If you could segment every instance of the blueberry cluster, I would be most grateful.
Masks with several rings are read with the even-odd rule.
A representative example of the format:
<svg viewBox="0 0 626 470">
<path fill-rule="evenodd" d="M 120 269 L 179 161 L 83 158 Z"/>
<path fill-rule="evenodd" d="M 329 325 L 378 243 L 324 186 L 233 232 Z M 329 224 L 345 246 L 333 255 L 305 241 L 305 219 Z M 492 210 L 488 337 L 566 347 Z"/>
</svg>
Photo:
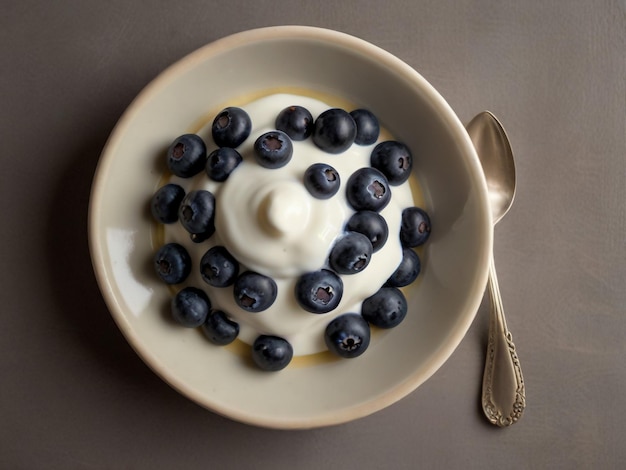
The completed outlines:
<svg viewBox="0 0 626 470">
<path fill-rule="evenodd" d="M 410 176 L 413 160 L 410 150 L 399 141 L 383 141 L 371 151 L 370 166 L 356 170 L 345 183 L 345 195 L 354 212 L 345 225 L 345 230 L 333 243 L 328 258 L 318 271 L 305 273 L 296 280 L 294 294 L 298 303 L 306 312 L 323 315 L 336 309 L 343 295 L 342 275 L 356 274 L 367 268 L 374 253 L 381 249 L 389 237 L 387 223 L 380 213 L 391 200 L 391 187 L 405 183 Z M 403 261 L 380 290 L 362 303 L 361 313 L 345 313 L 330 321 L 325 332 L 325 341 L 330 351 L 347 358 L 359 356 L 366 350 L 370 339 L 370 325 L 382 328 L 394 328 L 405 318 L 408 304 L 399 288 L 414 282 L 420 271 L 420 259 L 412 248 L 424 244 L 430 233 L 430 221 L 425 211 L 415 206 L 403 210 L 400 237 L 403 247 Z M 359 109 L 350 113 L 338 108 L 329 109 L 314 119 L 308 110 L 300 106 L 290 106 L 280 112 L 275 121 L 275 130 L 260 135 L 254 142 L 254 158 L 257 164 L 270 170 L 286 166 L 293 156 L 293 142 L 310 138 L 317 147 L 329 154 L 341 154 L 353 145 L 372 145 L 378 140 L 380 129 L 377 118 L 368 110 Z M 250 136 L 252 125 L 249 115 L 241 108 L 227 107 L 216 116 L 212 124 L 212 138 L 218 148 L 208 154 L 206 143 L 196 134 L 184 134 L 173 141 L 167 152 L 167 165 L 172 173 L 182 178 L 191 178 L 204 171 L 212 181 L 224 182 L 243 160 L 237 148 Z M 253 313 L 263 312 L 273 304 L 277 296 L 277 283 L 268 276 L 243 269 L 233 255 L 224 246 L 213 246 L 202 257 L 199 264 L 200 275 L 205 283 L 216 288 L 232 287 L 234 302 L 243 310 Z M 151 199 L 151 211 L 157 221 L 164 224 L 180 223 L 196 244 L 211 238 L 215 231 L 215 196 L 205 189 L 186 192 L 180 185 L 169 183 L 158 189 Z M 171 301 L 172 317 L 182 325 L 191 328 L 200 327 L 210 341 L 219 345 L 229 344 L 239 335 L 239 325 L 225 312 L 213 308 L 205 291 L 196 287 L 185 287 L 178 291 Z M 178 243 L 167 243 L 158 250 L 153 260 L 156 273 L 165 284 L 182 284 L 191 273 L 192 261 L 186 249 Z M 252 359 L 262 370 L 276 371 L 283 369 L 292 360 L 293 348 L 286 339 L 270 335 L 259 335 L 252 347 Z M 320 162 L 310 166 L 303 175 L 303 185 L 314 198 L 331 199 L 341 188 L 340 174 L 329 164 Z"/>
</svg>

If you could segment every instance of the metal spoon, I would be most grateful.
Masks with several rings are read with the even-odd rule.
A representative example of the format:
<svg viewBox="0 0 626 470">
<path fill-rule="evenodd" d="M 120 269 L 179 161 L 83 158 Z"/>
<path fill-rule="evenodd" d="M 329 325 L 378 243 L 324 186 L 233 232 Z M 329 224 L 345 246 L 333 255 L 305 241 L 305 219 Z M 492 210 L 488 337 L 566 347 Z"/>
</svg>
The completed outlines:
<svg viewBox="0 0 626 470">
<path fill-rule="evenodd" d="M 525 387 L 519 361 L 511 335 L 506 324 L 494 263 L 492 255 L 489 267 L 488 291 L 491 303 L 488 345 L 483 381 L 482 396 L 482 405 L 485 415 L 492 424 L 503 427 L 511 425 L 520 419 L 525 407 Z M 478 154 L 486 178 L 494 226 L 508 211 L 514 199 L 516 186 L 516 175 L 514 159 L 508 138 L 501 124 L 492 113 L 485 111 L 473 118 L 466 128 Z"/>
</svg>

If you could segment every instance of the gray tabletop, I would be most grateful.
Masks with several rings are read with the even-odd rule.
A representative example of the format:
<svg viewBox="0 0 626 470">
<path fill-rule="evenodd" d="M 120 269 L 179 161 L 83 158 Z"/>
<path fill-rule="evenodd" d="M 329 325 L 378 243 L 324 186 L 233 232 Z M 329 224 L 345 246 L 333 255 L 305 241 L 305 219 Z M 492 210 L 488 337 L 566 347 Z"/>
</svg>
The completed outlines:
<svg viewBox="0 0 626 470">
<path fill-rule="evenodd" d="M 622 0 L 595 2 L 536 1 L 417 2 L 412 0 L 315 2 L 309 1 L 63 1 L 4 0 L 0 17 L 0 174 L 2 322 L 0 326 L 0 469 L 323 468 L 619 468 L 626 458 L 623 437 L 626 433 L 626 288 L 626 3 Z M 480 412 L 479 397 L 487 331 L 488 305 L 484 301 L 470 330 L 453 356 L 431 379 L 397 404 L 356 422 L 312 431 L 272 431 L 244 425 L 215 415 L 178 394 L 148 369 L 119 332 L 102 300 L 89 261 L 86 218 L 91 181 L 102 147 L 118 118 L 136 94 L 165 67 L 200 46 L 236 31 L 277 24 L 307 24 L 340 30 L 373 42 L 412 65 L 443 94 L 464 123 L 484 108 L 493 111 L 507 128 L 517 159 L 518 190 L 514 207 L 495 231 L 495 257 L 507 316 L 521 359 L 527 387 L 527 409 L 521 421 L 506 430 L 490 426 Z"/>
</svg>

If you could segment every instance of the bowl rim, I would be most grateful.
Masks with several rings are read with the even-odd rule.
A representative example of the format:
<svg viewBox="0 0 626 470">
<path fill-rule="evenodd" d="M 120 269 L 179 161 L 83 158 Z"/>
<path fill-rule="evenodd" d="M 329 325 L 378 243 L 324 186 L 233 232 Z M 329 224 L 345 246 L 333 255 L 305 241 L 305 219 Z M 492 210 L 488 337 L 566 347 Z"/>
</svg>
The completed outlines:
<svg viewBox="0 0 626 470">
<path fill-rule="evenodd" d="M 285 429 L 306 429 L 340 424 L 364 417 L 387 407 L 408 395 L 434 374 L 446 362 L 462 341 L 473 321 L 482 300 L 484 290 L 475 289 L 472 296 L 466 299 L 468 314 L 461 316 L 448 336 L 448 341 L 433 354 L 426 369 L 420 374 L 413 374 L 387 392 L 370 401 L 348 409 L 343 413 L 310 418 L 290 420 L 283 418 L 268 419 L 237 412 L 231 408 L 227 409 L 206 401 L 168 371 L 142 342 L 124 315 L 122 306 L 115 295 L 111 280 L 104 268 L 105 253 L 99 246 L 101 241 L 99 223 L 95 209 L 103 198 L 104 178 L 127 126 L 146 102 L 166 85 L 199 63 L 224 51 L 258 41 L 273 39 L 296 39 L 315 40 L 345 47 L 375 58 L 390 67 L 407 81 L 419 84 L 419 88 L 428 92 L 428 98 L 441 110 L 444 123 L 458 139 L 457 143 L 468 158 L 467 164 L 478 183 L 476 195 L 486 214 L 486 222 L 481 235 L 485 249 L 477 268 L 477 285 L 485 286 L 488 278 L 488 265 L 492 256 L 493 242 L 493 229 L 486 182 L 476 151 L 462 123 L 445 99 L 423 76 L 405 62 L 382 48 L 357 37 L 343 32 L 314 26 L 287 25 L 264 27 L 238 32 L 211 42 L 191 52 L 164 69 L 143 88 L 131 102 L 114 126 L 101 154 L 94 173 L 88 209 L 88 237 L 92 266 L 99 287 L 108 309 L 127 341 L 144 362 L 162 379 L 180 393 L 213 412 L 244 423 L 268 428 Z"/>
</svg>

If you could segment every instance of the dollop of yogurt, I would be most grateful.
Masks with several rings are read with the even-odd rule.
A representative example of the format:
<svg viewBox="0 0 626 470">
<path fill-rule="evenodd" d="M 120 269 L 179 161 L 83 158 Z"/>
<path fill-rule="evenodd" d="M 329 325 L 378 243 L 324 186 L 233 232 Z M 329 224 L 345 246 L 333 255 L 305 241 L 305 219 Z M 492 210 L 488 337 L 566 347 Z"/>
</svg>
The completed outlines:
<svg viewBox="0 0 626 470">
<path fill-rule="evenodd" d="M 376 143 L 366 146 L 354 144 L 342 154 L 329 154 L 316 147 L 311 138 L 301 141 L 293 141 L 293 156 L 285 166 L 275 169 L 264 168 L 255 162 L 253 145 L 258 136 L 275 129 L 275 117 L 286 107 L 297 105 L 307 108 L 315 118 L 333 105 L 316 98 L 285 93 L 268 95 L 241 106 L 251 118 L 252 130 L 250 135 L 237 149 L 244 159 L 223 183 L 210 180 L 204 172 L 192 178 L 170 177 L 168 182 L 179 184 L 187 191 L 202 189 L 212 192 L 216 199 L 215 234 L 203 243 L 193 243 L 188 234 L 178 223 L 166 225 L 164 229 L 164 242 L 177 242 L 187 249 L 193 261 L 192 273 L 185 283 L 205 290 L 213 307 L 221 310 L 240 325 L 239 339 L 251 345 L 260 334 L 280 336 L 290 342 L 296 355 L 305 355 L 325 351 L 324 332 L 329 322 L 343 313 L 360 313 L 362 301 L 376 293 L 396 269 L 402 259 L 402 247 L 399 238 L 402 210 L 414 205 L 410 183 L 391 187 L 391 201 L 380 213 L 386 221 L 390 235 L 381 249 L 373 254 L 368 266 L 360 273 L 340 276 L 344 285 L 343 296 L 337 308 L 325 314 L 310 313 L 301 308 L 294 295 L 296 281 L 302 274 L 328 267 L 328 256 L 335 240 L 343 234 L 346 223 L 355 210 L 347 203 L 345 185 L 353 171 L 370 166 L 370 155 L 377 142 L 391 138 L 384 130 Z M 199 261 L 209 248 L 217 245 L 223 246 L 240 262 L 240 273 L 249 270 L 271 277 L 278 286 L 277 298 L 267 310 L 255 313 L 244 311 L 235 302 L 232 287 L 218 288 L 207 285 L 199 273 Z M 329 199 L 317 199 L 309 194 L 303 183 L 303 176 L 307 168 L 316 163 L 326 163 L 337 170 L 341 183 L 339 191 Z M 197 133 L 206 141 L 209 152 L 217 148 L 211 137 L 211 124 L 207 123 Z"/>
</svg>

